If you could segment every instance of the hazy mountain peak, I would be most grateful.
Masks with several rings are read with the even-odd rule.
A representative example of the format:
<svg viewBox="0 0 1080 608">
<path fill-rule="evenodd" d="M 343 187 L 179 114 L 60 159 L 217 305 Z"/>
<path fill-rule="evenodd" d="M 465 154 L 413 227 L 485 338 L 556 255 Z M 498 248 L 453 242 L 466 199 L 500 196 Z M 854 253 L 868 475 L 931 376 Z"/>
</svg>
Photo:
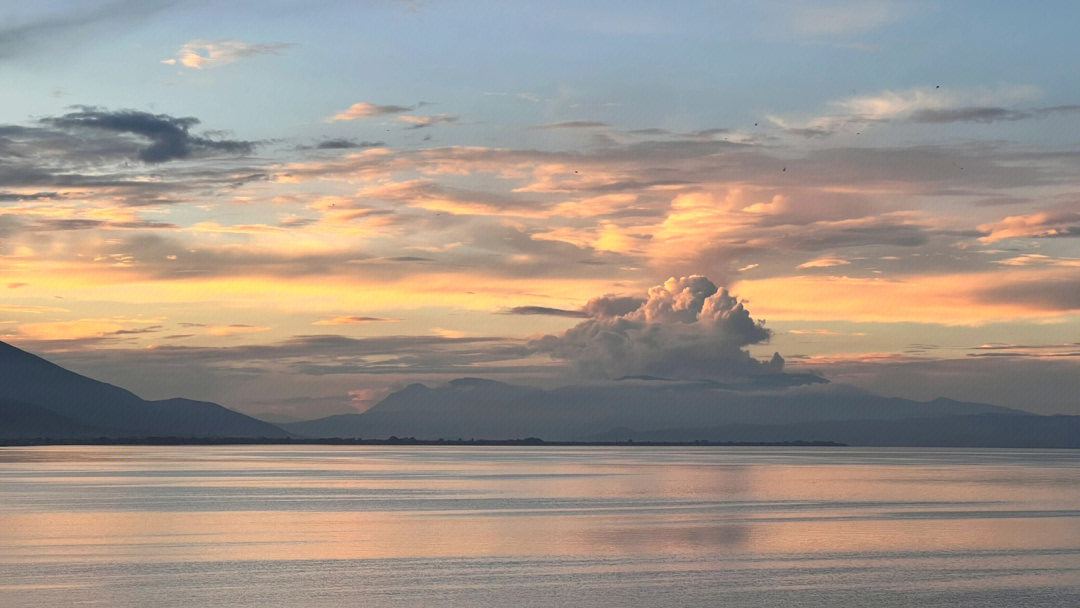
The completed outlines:
<svg viewBox="0 0 1080 608">
<path fill-rule="evenodd" d="M 39 421 L 55 418 L 55 423 L 36 425 L 34 435 L 54 437 L 81 436 L 166 436 L 189 437 L 281 437 L 289 435 L 275 426 L 212 403 L 178 398 L 159 401 L 147 401 L 124 389 L 80 375 L 11 345 L 0 341 L 0 402 L 22 404 L 33 408 Z M 0 428 L 0 434 L 11 434 Z"/>
</svg>

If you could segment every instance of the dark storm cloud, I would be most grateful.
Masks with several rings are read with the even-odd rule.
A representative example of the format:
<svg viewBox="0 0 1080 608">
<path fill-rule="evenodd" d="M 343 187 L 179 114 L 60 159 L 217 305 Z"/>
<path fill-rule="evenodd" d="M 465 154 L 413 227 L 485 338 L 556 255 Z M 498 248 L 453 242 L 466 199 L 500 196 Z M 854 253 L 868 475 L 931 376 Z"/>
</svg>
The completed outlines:
<svg viewBox="0 0 1080 608">
<path fill-rule="evenodd" d="M 215 140 L 190 134 L 190 128 L 200 123 L 195 117 L 174 117 L 164 114 L 154 114 L 132 110 L 106 111 L 94 108 L 83 108 L 76 112 L 69 113 L 60 117 L 42 119 L 43 123 L 65 130 L 99 129 L 110 132 L 134 135 L 149 140 L 150 145 L 138 148 L 137 157 L 145 163 L 160 163 L 172 160 L 189 158 L 195 155 L 211 153 L 242 154 L 250 153 L 255 145 L 251 142 L 235 140 Z"/>
</svg>

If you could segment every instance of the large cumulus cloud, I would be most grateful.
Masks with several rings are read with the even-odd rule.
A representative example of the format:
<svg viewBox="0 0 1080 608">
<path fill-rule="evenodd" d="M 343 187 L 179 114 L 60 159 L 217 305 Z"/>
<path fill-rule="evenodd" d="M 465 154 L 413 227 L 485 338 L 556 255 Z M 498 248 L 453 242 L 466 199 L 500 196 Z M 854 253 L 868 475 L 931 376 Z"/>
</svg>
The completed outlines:
<svg viewBox="0 0 1080 608">
<path fill-rule="evenodd" d="M 684 379 L 737 379 L 782 372 L 784 361 L 777 353 L 768 361 L 756 360 L 745 350 L 746 346 L 767 341 L 770 336 L 762 321 L 755 321 L 739 300 L 704 277 L 696 276 L 672 278 L 648 291 L 648 298 L 604 297 L 591 300 L 583 310 L 591 317 L 562 334 L 545 336 L 531 343 L 533 351 L 572 363 L 585 376 L 615 378 L 627 376 L 646 375 Z"/>
</svg>

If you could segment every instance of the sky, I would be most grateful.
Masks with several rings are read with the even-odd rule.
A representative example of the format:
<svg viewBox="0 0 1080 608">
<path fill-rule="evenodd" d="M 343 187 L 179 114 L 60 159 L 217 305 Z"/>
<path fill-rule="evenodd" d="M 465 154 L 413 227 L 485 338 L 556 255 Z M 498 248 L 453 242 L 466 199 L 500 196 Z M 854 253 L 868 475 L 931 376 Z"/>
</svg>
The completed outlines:
<svg viewBox="0 0 1080 608">
<path fill-rule="evenodd" d="M 890 396 L 982 401 L 1042 413 L 1080 414 L 1080 43 L 1080 5 L 1070 2 L 856 2 L 272 2 L 176 1 L 0 3 L 0 339 L 150 399 L 177 396 L 210 400 L 256 415 L 304 418 L 363 410 L 402 385 L 474 376 L 540 386 L 610 382 L 627 375 L 731 380 L 788 372 L 812 374 Z"/>
</svg>

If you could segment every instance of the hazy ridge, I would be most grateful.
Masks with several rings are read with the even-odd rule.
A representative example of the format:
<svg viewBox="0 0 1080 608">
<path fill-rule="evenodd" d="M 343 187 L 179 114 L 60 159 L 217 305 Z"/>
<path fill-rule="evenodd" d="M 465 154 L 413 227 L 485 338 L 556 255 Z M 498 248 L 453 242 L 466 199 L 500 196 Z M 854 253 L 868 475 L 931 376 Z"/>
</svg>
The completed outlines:
<svg viewBox="0 0 1080 608">
<path fill-rule="evenodd" d="M 1080 416 L 1040 416 L 1001 406 L 941 399 L 926 402 L 884 397 L 848 386 L 831 385 L 822 380 L 795 386 L 779 386 L 767 379 L 750 385 L 726 385 L 713 382 L 677 382 L 639 376 L 608 384 L 563 387 L 547 390 L 467 377 L 434 388 L 417 383 L 391 394 L 366 412 L 275 425 L 215 404 L 180 398 L 149 402 L 119 387 L 84 377 L 12 346 L 0 342 L 0 438 L 143 438 L 158 437 L 273 439 L 304 438 L 328 439 L 410 437 L 425 440 L 517 440 L 536 437 L 546 441 L 759 442 L 832 441 L 853 445 L 1005 447 L 1080 447 Z"/>
</svg>

